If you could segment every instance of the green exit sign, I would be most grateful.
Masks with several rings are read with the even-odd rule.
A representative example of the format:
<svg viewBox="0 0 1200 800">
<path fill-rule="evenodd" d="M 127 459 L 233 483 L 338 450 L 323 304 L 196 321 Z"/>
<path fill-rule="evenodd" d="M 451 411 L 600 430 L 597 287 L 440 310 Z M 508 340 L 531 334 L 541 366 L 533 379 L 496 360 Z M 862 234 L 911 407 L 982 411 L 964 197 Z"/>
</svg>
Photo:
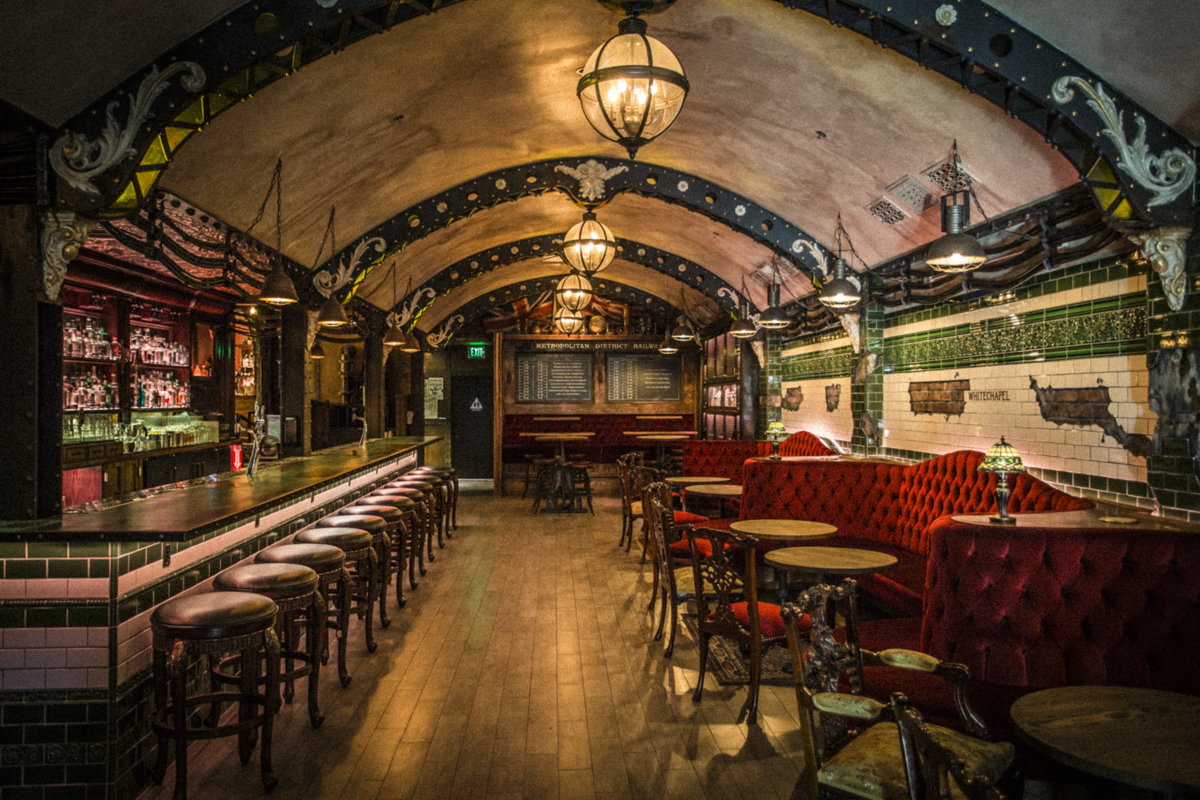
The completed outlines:
<svg viewBox="0 0 1200 800">
<path fill-rule="evenodd" d="M 470 344 L 468 350 L 468 358 L 486 358 L 486 346 L 482 344 Z"/>
</svg>

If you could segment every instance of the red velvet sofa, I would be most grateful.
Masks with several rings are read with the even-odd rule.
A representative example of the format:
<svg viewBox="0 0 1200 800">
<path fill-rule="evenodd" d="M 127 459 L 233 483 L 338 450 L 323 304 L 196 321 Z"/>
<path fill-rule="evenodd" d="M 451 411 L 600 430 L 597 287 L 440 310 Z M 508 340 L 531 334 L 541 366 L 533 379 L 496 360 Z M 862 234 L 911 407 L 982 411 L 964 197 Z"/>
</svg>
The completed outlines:
<svg viewBox="0 0 1200 800">
<path fill-rule="evenodd" d="M 821 545 L 868 548 L 893 554 L 899 565 L 887 573 L 861 576 L 860 586 L 903 616 L 918 617 L 923 613 L 931 526 L 937 519 L 953 514 L 994 513 L 996 475 L 976 472 L 984 454 L 973 451 L 957 451 L 909 466 L 868 460 L 820 459 L 800 461 L 752 461 L 745 463 L 739 519 L 777 518 L 814 520 L 836 525 L 839 534 Z M 1092 501 L 1068 495 L 1024 473 L 1011 480 L 1012 492 L 1008 509 L 1013 513 L 1091 509 Z M 773 549 L 778 545 L 764 540 L 761 549 Z"/>
<path fill-rule="evenodd" d="M 771 442 L 752 440 L 698 440 L 683 442 L 682 474 L 723 477 L 736 484 L 743 484 L 743 466 L 748 459 L 771 455 Z M 798 431 L 780 443 L 780 456 L 798 457 L 810 456 L 837 456 L 836 452 L 826 446 L 814 435 L 806 431 Z"/>
<path fill-rule="evenodd" d="M 1114 526 L 1100 522 L 1101 511 L 1076 511 L 1020 517 L 1018 527 L 971 524 L 944 517 L 930 525 L 927 587 L 923 614 L 918 619 L 882 620 L 860 624 L 860 641 L 868 650 L 906 647 L 969 666 L 972 676 L 967 696 L 996 739 L 1017 742 L 1019 768 L 1029 778 L 1076 781 L 1083 777 L 1023 746 L 1010 725 L 1009 707 L 1017 698 L 1037 689 L 1066 685 L 1114 685 L 1144 687 L 1200 695 L 1200 533 L 1168 528 L 1148 516 L 1135 525 Z M 953 699 L 944 682 L 907 671 L 881 668 L 866 671 L 866 690 L 878 699 L 903 690 L 929 721 L 954 727 L 958 725 Z"/>
</svg>

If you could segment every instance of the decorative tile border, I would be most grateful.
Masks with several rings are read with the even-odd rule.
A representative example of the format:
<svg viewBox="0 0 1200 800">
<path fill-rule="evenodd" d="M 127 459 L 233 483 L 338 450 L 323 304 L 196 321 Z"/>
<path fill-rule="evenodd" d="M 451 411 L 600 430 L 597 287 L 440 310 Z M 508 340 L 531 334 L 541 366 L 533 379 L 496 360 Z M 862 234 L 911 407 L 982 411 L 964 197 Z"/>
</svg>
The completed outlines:
<svg viewBox="0 0 1200 800">
<path fill-rule="evenodd" d="M 857 360 L 850 346 L 833 348 L 818 355 L 783 356 L 781 360 L 782 380 L 789 381 L 832 378 L 850 376 Z"/>
</svg>

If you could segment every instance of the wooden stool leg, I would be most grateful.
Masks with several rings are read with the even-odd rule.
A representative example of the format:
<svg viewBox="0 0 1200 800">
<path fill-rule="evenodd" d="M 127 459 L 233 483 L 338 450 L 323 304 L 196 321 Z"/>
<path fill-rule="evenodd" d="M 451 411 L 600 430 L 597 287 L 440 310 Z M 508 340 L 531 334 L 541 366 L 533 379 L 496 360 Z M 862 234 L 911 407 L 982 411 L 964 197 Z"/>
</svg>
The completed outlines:
<svg viewBox="0 0 1200 800">
<path fill-rule="evenodd" d="M 453 496 L 451 508 L 452 518 L 452 526 L 454 530 L 458 530 L 457 519 L 457 509 L 459 497 L 459 480 L 455 474 L 451 478 L 453 486 Z"/>
<path fill-rule="evenodd" d="M 176 767 L 174 794 L 174 800 L 186 800 L 187 786 L 187 740 L 186 736 L 187 722 L 186 691 L 188 657 L 185 650 L 180 648 L 178 654 L 173 653 L 169 662 L 173 732 L 172 737 L 175 745 Z"/>
<path fill-rule="evenodd" d="M 387 608 L 386 597 L 391 580 L 391 538 L 385 533 L 382 537 L 380 544 L 373 551 L 376 555 L 378 575 L 376 579 L 377 583 L 380 624 L 386 630 L 390 624 Z"/>
<path fill-rule="evenodd" d="M 374 628 L 373 624 L 375 600 L 376 595 L 378 591 L 376 581 L 379 568 L 377 554 L 373 547 L 368 549 L 367 570 L 367 585 L 365 598 L 366 602 L 365 634 L 368 652 L 375 653 L 378 646 L 374 636 Z"/>
<path fill-rule="evenodd" d="M 281 619 L 278 627 L 282 635 L 283 648 L 286 653 L 285 662 L 285 670 L 289 675 L 283 687 L 283 694 L 284 702 L 290 705 L 293 701 L 295 695 L 294 678 L 289 676 L 294 669 L 294 661 L 293 654 L 297 649 L 297 644 L 295 616 L 295 612 L 290 611 L 280 614 Z"/>
<path fill-rule="evenodd" d="M 393 541 L 389 558 L 395 557 L 395 593 L 398 608 L 404 608 L 407 602 L 403 595 L 403 581 L 406 569 L 406 551 L 408 536 L 408 527 L 402 518 L 396 529 L 396 536 Z"/>
<path fill-rule="evenodd" d="M 257 686 L 261 671 L 259 656 L 259 647 L 257 643 L 243 648 L 241 654 L 240 697 L 238 703 L 238 714 L 239 722 L 246 722 L 256 716 L 256 707 L 249 699 L 257 695 Z M 238 752 L 240 761 L 243 766 L 249 763 L 255 742 L 252 730 L 246 730 L 239 734 Z"/>
<path fill-rule="evenodd" d="M 155 696 L 155 707 L 161 714 L 168 706 L 169 692 L 172 684 L 168 670 L 167 653 L 155 647 L 152 656 Z M 157 786 L 162 784 L 169 761 L 168 749 L 170 739 L 163 730 L 157 730 L 158 749 L 156 762 L 151 771 L 152 780 Z"/>
<path fill-rule="evenodd" d="M 327 629 L 326 622 L 328 611 L 323 592 L 319 586 L 312 596 L 312 602 L 307 611 L 306 640 L 306 647 L 312 671 L 308 677 L 308 709 L 312 728 L 319 728 L 323 722 L 324 716 L 319 710 L 318 699 L 319 680 Z"/>
<path fill-rule="evenodd" d="M 347 670 L 346 656 L 350 609 L 352 602 L 352 579 L 347 568 L 343 567 L 341 575 L 337 581 L 339 599 L 338 606 L 338 618 L 336 624 L 336 634 L 338 645 L 338 662 L 339 680 L 343 688 L 349 687 L 352 679 Z"/>
<path fill-rule="evenodd" d="M 271 757 L 273 734 L 273 720 L 280 706 L 279 689 L 280 657 L 280 645 L 274 630 L 269 628 L 264 634 L 263 650 L 265 651 L 265 702 L 263 708 L 263 717 L 260 756 L 260 764 L 262 783 L 266 792 L 271 792 L 279 782 L 273 772 Z M 258 652 L 257 647 L 254 652 L 255 666 L 258 667 Z"/>
</svg>

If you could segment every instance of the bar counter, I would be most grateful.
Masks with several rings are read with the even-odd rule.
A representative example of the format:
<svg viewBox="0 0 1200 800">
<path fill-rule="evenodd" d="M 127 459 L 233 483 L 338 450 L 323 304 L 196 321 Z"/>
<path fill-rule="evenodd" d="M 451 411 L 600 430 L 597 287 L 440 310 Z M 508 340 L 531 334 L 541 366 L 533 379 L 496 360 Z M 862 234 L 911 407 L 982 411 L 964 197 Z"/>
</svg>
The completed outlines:
<svg viewBox="0 0 1200 800">
<path fill-rule="evenodd" d="M 368 441 L 365 450 L 357 445 L 347 445 L 278 464 L 262 462 L 253 478 L 242 472 L 221 474 L 217 479 L 104 508 L 33 522 L 0 522 L 0 541 L 185 542 L 310 497 L 439 441 L 441 437 L 396 437 Z"/>
<path fill-rule="evenodd" d="M 69 784 L 80 795 L 130 800 L 143 788 L 155 748 L 149 721 L 154 704 L 149 617 L 156 606 L 179 595 L 208 591 L 213 577 L 230 566 L 252 560 L 261 549 L 286 541 L 298 531 L 423 462 L 423 449 L 441 437 L 386 438 L 322 451 L 310 457 L 262 463 L 253 478 L 234 472 L 114 505 L 41 522 L 0 522 L 0 634 L 0 732 L 5 738 L 4 765 L 45 768 L 48 784 Z"/>
</svg>

